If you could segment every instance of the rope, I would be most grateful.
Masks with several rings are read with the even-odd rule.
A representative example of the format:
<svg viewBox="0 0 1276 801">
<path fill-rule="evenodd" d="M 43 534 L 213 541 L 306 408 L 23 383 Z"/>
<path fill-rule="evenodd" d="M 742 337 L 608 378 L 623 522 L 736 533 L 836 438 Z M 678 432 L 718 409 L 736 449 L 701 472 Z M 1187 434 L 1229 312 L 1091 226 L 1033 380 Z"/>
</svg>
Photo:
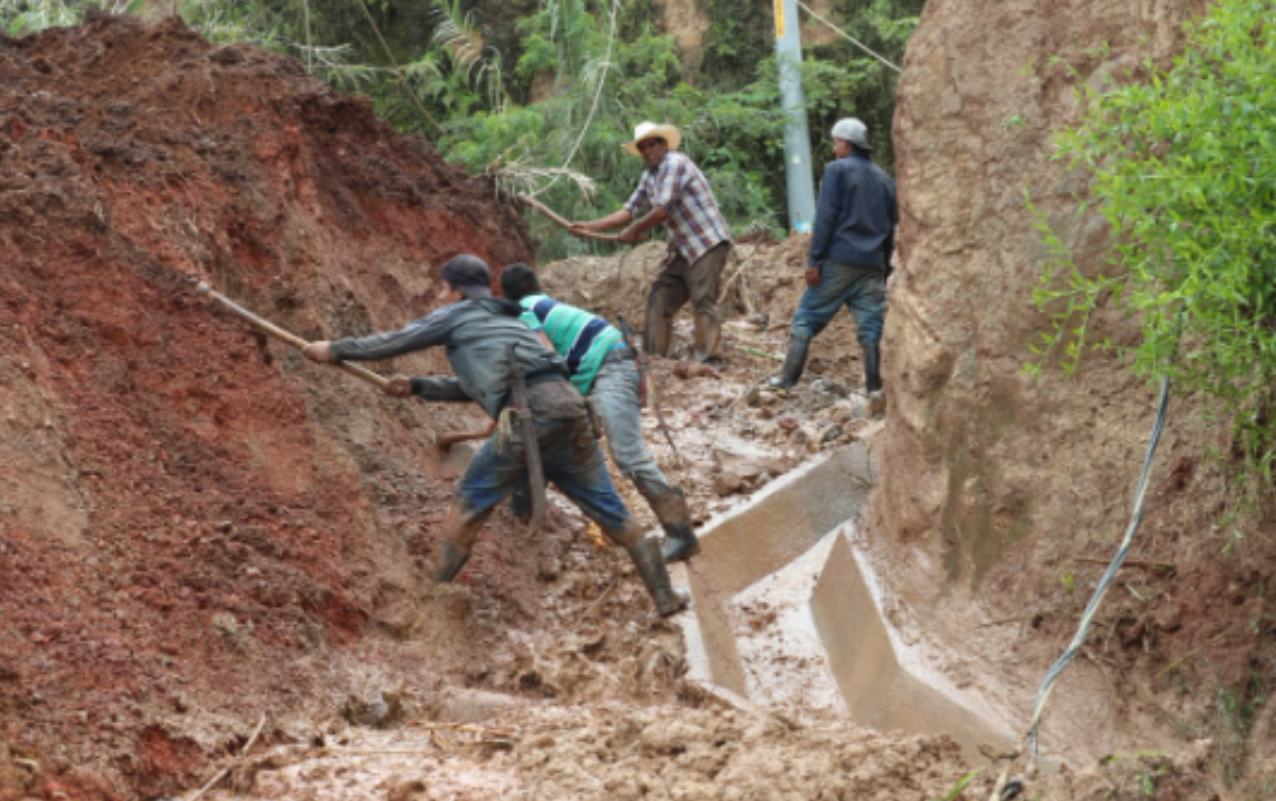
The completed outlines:
<svg viewBox="0 0 1276 801">
<path fill-rule="evenodd" d="M 359 0 L 359 5 L 382 47 L 385 54 L 389 60 L 398 79 L 403 89 L 418 110 L 442 135 L 444 145 L 448 142 L 450 138 L 447 132 L 424 107 L 404 77 L 401 69 L 391 50 L 380 31 L 364 0 Z"/>
<path fill-rule="evenodd" d="M 579 150 L 596 114 L 606 82 L 608 71 L 612 65 L 611 57 L 615 36 L 619 0 L 615 0 L 610 4 L 609 29 L 607 47 L 601 69 L 601 73 L 588 115 L 577 137 L 560 169 L 565 172 Z M 561 172 L 554 176 L 548 184 L 529 193 L 534 198 L 551 189 L 562 176 Z"/>
<path fill-rule="evenodd" d="M 1125 561 L 1131 548 L 1134 536 L 1141 523 L 1152 461 L 1164 426 L 1169 399 L 1169 377 L 1162 375 L 1158 409 L 1136 490 L 1131 521 L 1120 547 L 1099 582 L 1081 617 L 1077 632 L 1065 651 L 1049 669 L 1037 693 L 1032 716 L 1027 733 L 1013 757 L 1019 757 L 1026 743 L 1031 755 L 1030 765 L 1035 765 L 1038 754 L 1038 733 L 1045 705 L 1055 684 L 1063 670 L 1072 662 L 1086 638 L 1094 616 L 1112 580 Z M 1002 773 L 994 790 L 992 799 L 999 799 L 1009 772 L 1008 766 Z"/>
<path fill-rule="evenodd" d="M 813 17 L 886 66 L 898 73 L 902 72 L 901 68 L 877 53 L 863 43 L 853 37 L 820 15 L 800 0 L 796 4 Z"/>
</svg>

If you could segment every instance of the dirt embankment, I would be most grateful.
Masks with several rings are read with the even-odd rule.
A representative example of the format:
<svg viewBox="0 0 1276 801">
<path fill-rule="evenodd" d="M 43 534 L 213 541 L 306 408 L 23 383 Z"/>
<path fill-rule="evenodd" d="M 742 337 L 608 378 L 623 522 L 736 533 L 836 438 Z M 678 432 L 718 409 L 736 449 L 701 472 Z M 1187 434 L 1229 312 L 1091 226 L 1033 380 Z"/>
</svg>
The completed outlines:
<svg viewBox="0 0 1276 801">
<path fill-rule="evenodd" d="M 1137 341 L 1138 323 L 1107 302 L 1089 318 L 1089 342 L 1111 341 L 1114 349 L 1087 354 L 1075 378 L 1067 381 L 1052 362 L 1042 382 L 1022 370 L 1055 322 L 1032 305 L 1033 289 L 1047 253 L 1036 224 L 1048 222 L 1082 272 L 1111 274 L 1104 261 L 1109 230 L 1098 208 L 1079 209 L 1089 179 L 1053 158 L 1055 130 L 1079 123 L 1086 109 L 1080 85 L 1144 79 L 1138 68 L 1149 60 L 1165 66 L 1183 44 L 1183 23 L 1208 9 L 1206 2 L 1174 2 L 931 0 L 910 45 L 900 81 L 894 132 L 902 216 L 898 239 L 902 256 L 885 333 L 884 370 L 892 401 L 879 447 L 884 479 L 870 506 L 874 543 L 891 574 L 898 621 L 910 621 L 972 654 L 972 663 L 1021 680 L 1025 699 L 1060 650 L 1130 521 L 1139 472 L 1155 417 L 1157 386 L 1134 377 L 1122 352 Z M 1131 565 L 1117 576 L 1083 652 L 1047 709 L 1047 729 L 1125 758 L 1147 750 L 1201 754 L 1213 781 L 1245 798 L 1269 796 L 1276 785 L 1276 744 L 1267 690 L 1276 680 L 1271 586 L 1276 577 L 1276 526 L 1269 507 L 1224 525 L 1232 491 L 1206 453 L 1232 451 L 1224 427 L 1210 419 L 1208 404 L 1175 388 Z"/>
<path fill-rule="evenodd" d="M 150 27 L 133 19 L 96 17 L 82 27 L 0 42 L 0 561 L 0 739 L 45 788 L 74 786 L 91 795 L 98 779 L 77 780 L 75 770 L 102 775 L 144 796 L 171 791 L 266 712 L 284 721 L 316 699 L 334 660 L 417 581 L 410 568 L 427 546 L 430 517 L 441 511 L 448 487 L 420 480 L 421 446 L 432 432 L 465 425 L 465 412 L 390 402 L 339 373 L 319 371 L 205 304 L 189 279 L 200 278 L 305 337 L 338 336 L 398 325 L 429 310 L 436 266 L 458 252 L 475 252 L 499 263 L 531 257 L 533 244 L 517 213 L 495 201 L 492 188 L 443 163 L 426 141 L 403 138 L 378 120 L 365 100 L 337 95 L 305 75 L 296 63 L 249 47 L 212 45 L 173 20 Z M 458 638 L 455 664 L 483 646 Z M 443 362 L 433 356 L 415 363 L 421 373 Z"/>
</svg>

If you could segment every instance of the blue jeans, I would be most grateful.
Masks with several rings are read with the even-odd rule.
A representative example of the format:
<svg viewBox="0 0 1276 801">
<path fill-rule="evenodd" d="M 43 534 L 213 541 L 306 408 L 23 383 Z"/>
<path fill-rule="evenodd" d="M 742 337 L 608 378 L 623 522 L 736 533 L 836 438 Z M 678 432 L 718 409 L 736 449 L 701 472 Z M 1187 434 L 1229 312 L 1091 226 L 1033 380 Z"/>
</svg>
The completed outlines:
<svg viewBox="0 0 1276 801">
<path fill-rule="evenodd" d="M 654 505 L 674 490 L 647 449 L 642 433 L 640 414 L 640 374 L 633 359 L 622 360 L 605 362 L 596 377 L 589 396 L 592 400 L 606 434 L 611 455 L 622 473 L 632 481 L 642 496 Z"/>
<path fill-rule="evenodd" d="M 535 419 L 541 460 L 547 481 L 551 482 L 609 535 L 626 530 L 630 519 L 630 513 L 617 493 L 605 466 L 605 462 L 587 417 L 566 419 Z M 491 436 L 479 450 L 459 484 L 457 494 L 463 516 L 471 520 L 484 516 L 520 486 L 526 486 L 528 477 L 524 447 L 517 424 L 504 449 L 498 447 L 498 435 Z"/>
<path fill-rule="evenodd" d="M 879 344 L 882 337 L 884 318 L 886 274 L 882 269 L 838 264 L 826 261 L 820 268 L 820 284 L 816 287 L 807 286 L 794 315 L 791 332 L 794 337 L 815 338 L 826 326 L 844 304 L 855 321 L 858 341 L 865 346 Z"/>
</svg>

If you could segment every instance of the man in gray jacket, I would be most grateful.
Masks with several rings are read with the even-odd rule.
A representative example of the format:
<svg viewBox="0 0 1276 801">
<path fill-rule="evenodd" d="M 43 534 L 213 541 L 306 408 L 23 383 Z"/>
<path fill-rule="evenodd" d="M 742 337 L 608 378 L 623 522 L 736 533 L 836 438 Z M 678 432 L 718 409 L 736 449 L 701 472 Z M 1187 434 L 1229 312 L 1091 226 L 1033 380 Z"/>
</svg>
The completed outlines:
<svg viewBox="0 0 1276 801">
<path fill-rule="evenodd" d="M 545 475 L 616 543 L 626 549 L 662 616 L 672 615 L 688 605 L 686 593 L 673 590 L 657 540 L 648 538 L 615 491 L 590 424 L 584 400 L 569 381 L 566 363 L 519 320 L 519 304 L 491 297 L 491 270 L 478 256 L 462 255 L 449 260 L 441 270 L 447 288 L 438 296 L 446 305 L 398 331 L 330 342 L 313 342 L 304 349 L 305 357 L 318 362 L 381 360 L 443 344 L 455 375 L 420 378 L 394 377 L 386 391 L 399 398 L 414 394 L 433 401 L 475 401 L 494 421 L 511 412 L 513 374 L 508 356 L 511 346 L 528 389 L 528 398 Z M 468 560 L 479 531 L 498 503 L 528 480 L 528 469 L 517 417 L 505 427 L 508 437 L 495 432 L 484 444 L 462 478 L 439 540 L 438 557 L 430 576 L 435 583 L 452 581 Z"/>
</svg>

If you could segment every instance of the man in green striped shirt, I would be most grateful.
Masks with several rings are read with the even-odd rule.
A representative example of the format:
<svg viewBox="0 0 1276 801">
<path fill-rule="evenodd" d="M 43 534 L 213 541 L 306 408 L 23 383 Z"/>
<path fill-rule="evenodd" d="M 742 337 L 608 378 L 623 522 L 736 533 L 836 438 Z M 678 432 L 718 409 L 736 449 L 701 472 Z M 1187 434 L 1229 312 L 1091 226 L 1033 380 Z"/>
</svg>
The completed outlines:
<svg viewBox="0 0 1276 801">
<path fill-rule="evenodd" d="M 566 360 L 573 383 L 583 396 L 591 397 L 602 424 L 614 462 L 650 504 L 667 535 L 663 555 L 670 562 L 688 558 L 699 551 L 699 542 L 692 528 L 684 493 L 678 485 L 671 485 L 648 450 L 642 436 L 640 416 L 640 376 L 632 349 L 625 345 L 620 332 L 602 318 L 584 310 L 558 302 L 544 293 L 535 272 L 525 264 L 513 264 L 501 270 L 501 289 L 507 299 L 518 302 L 524 311 L 520 318 Z"/>
</svg>

